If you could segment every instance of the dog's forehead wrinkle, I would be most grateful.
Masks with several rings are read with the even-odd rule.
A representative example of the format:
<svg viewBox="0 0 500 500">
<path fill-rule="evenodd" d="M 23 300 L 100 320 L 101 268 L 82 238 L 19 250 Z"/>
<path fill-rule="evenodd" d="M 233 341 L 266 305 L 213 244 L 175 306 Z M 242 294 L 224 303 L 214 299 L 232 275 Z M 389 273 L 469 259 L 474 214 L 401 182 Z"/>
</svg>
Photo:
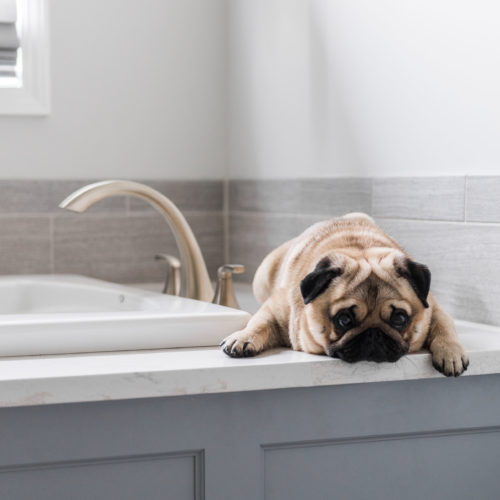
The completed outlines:
<svg viewBox="0 0 500 500">
<path fill-rule="evenodd" d="M 380 298 L 390 298 L 399 299 L 401 296 L 397 289 L 373 273 L 372 273 L 361 282 L 357 283 L 355 287 L 349 287 L 346 291 L 358 297 L 366 298 L 369 297 L 376 300 Z"/>
</svg>

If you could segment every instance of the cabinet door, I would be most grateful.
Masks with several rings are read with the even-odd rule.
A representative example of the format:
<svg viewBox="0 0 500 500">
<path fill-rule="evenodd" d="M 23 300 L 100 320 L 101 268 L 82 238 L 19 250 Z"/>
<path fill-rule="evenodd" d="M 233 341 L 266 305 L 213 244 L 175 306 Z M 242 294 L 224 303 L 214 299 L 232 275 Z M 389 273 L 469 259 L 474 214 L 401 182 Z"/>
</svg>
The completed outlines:
<svg viewBox="0 0 500 500">
<path fill-rule="evenodd" d="M 6 468 L 0 471 L 0 498 L 12 500 L 90 500 L 192 500 L 198 498 L 200 489 L 199 479 L 200 456 L 196 454 L 161 455 L 123 457 L 115 459 L 102 459 Z"/>
<path fill-rule="evenodd" d="M 500 431 L 496 429 L 485 432 L 465 431 L 454 433 L 420 433 L 413 435 L 391 435 L 368 438 L 356 438 L 298 446 L 271 447 L 265 450 L 265 500 L 293 500 L 316 499 L 351 500 L 358 499 L 382 500 L 393 499 L 417 500 L 426 499 L 464 499 L 468 498 L 497 499 L 500 494 L 500 479 L 497 468 L 500 461 Z"/>
</svg>

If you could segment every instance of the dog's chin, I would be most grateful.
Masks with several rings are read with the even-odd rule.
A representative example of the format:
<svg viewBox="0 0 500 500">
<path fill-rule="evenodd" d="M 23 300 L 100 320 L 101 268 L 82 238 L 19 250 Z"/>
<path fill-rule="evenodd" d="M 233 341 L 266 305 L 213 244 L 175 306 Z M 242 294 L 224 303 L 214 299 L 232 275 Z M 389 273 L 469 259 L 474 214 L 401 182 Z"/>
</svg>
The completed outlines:
<svg viewBox="0 0 500 500">
<path fill-rule="evenodd" d="M 340 347 L 333 345 L 328 349 L 328 355 L 334 358 L 337 358 L 350 363 L 354 363 L 360 361 L 389 362 L 395 362 L 408 352 L 408 348 L 394 340 L 380 329 L 376 328 L 372 328 L 361 333 Z"/>
</svg>

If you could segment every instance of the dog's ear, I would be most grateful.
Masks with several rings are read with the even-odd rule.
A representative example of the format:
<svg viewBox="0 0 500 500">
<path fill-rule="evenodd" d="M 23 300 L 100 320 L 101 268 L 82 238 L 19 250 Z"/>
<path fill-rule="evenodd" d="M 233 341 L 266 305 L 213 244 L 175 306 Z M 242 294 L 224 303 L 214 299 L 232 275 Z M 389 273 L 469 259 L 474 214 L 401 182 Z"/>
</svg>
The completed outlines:
<svg viewBox="0 0 500 500">
<path fill-rule="evenodd" d="M 314 270 L 303 279 L 300 284 L 301 293 L 305 304 L 309 303 L 325 291 L 335 277 L 340 276 L 343 272 L 341 268 L 334 266 L 329 258 L 326 257 L 319 261 Z"/>
<path fill-rule="evenodd" d="M 431 280 L 431 273 L 427 266 L 424 265 L 407 258 L 396 267 L 398 274 L 406 279 L 409 283 L 424 306 L 426 308 L 430 307 L 427 301 Z"/>
</svg>

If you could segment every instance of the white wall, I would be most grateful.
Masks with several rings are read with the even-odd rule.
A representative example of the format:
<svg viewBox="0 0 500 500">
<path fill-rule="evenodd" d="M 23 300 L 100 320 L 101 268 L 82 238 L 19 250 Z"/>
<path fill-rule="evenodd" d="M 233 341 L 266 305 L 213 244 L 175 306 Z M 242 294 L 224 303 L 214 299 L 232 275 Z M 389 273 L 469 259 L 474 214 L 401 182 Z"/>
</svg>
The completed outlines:
<svg viewBox="0 0 500 500">
<path fill-rule="evenodd" d="M 492 0 L 324 0 L 231 0 L 229 11 L 229 61 L 231 94 L 229 164 L 231 177 L 240 177 L 409 176 L 422 175 L 500 174 L 500 31 L 498 27 L 500 4 Z"/>
<path fill-rule="evenodd" d="M 225 176 L 226 13 L 224 0 L 50 0 L 51 39 L 52 113 L 47 118 L 0 117 L 0 178 L 98 178 L 117 177 L 140 178 L 221 178 Z"/>
<path fill-rule="evenodd" d="M 500 31 L 498 27 L 500 4 L 491 0 L 404 0 L 228 0 L 132 0 L 51 0 L 52 114 L 46 118 L 0 117 L 0 178 L 75 178 L 79 177 L 182 178 L 282 177 L 500 174 Z"/>
</svg>

